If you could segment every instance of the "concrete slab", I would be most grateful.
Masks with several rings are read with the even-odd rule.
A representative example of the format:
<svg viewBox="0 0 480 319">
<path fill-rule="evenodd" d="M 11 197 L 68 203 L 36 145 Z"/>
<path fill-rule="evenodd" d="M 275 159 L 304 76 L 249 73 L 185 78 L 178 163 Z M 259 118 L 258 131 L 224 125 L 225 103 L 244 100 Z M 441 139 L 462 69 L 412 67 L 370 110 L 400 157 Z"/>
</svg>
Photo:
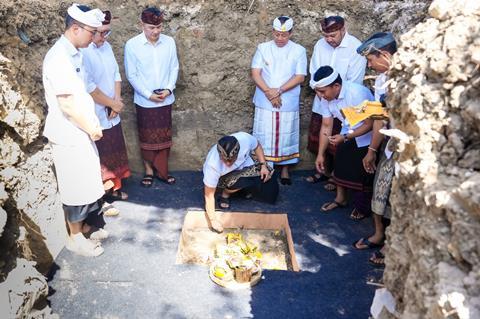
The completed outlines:
<svg viewBox="0 0 480 319">
<path fill-rule="evenodd" d="M 120 216 L 108 218 L 106 228 L 112 236 L 104 242 L 105 254 L 94 259 L 76 256 L 64 249 L 57 258 L 49 283 L 51 291 L 49 299 L 52 309 L 63 318 L 288 318 L 367 318 L 375 287 L 366 284 L 366 280 L 381 278 L 382 272 L 368 265 L 368 258 L 372 251 L 355 251 L 351 245 L 353 241 L 372 232 L 372 221 L 368 219 L 358 222 L 348 219 L 351 207 L 337 210 L 328 214 L 321 213 L 319 208 L 322 203 L 333 198 L 335 194 L 324 191 L 322 183 L 310 184 L 303 180 L 308 172 L 296 171 L 292 174 L 293 186 L 281 186 L 281 194 L 275 206 L 238 198 L 232 200 L 232 211 L 241 211 L 287 213 L 301 272 L 265 271 L 263 280 L 255 287 L 242 291 L 232 292 L 219 287 L 209 280 L 207 267 L 192 265 L 175 265 L 175 259 L 184 216 L 188 209 L 203 209 L 203 195 L 202 176 L 201 172 L 176 172 L 177 184 L 170 186 L 156 181 L 154 187 L 146 189 L 139 186 L 140 176 L 131 177 L 125 184 L 124 188 L 129 194 L 129 201 L 113 203 L 121 212 Z"/>
</svg>

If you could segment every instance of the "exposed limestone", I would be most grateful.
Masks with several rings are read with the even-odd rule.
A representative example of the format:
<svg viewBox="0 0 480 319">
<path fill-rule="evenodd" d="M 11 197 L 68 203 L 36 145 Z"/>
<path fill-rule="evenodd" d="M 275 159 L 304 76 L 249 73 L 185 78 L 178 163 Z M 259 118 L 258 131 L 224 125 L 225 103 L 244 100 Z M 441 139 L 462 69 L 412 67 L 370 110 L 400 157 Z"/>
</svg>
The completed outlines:
<svg viewBox="0 0 480 319">
<path fill-rule="evenodd" d="M 473 0 L 461 1 L 433 1 L 429 11 L 433 17 L 418 25 L 401 37 L 402 44 L 394 60 L 395 64 L 390 76 L 395 79 L 390 100 L 395 126 L 409 136 L 411 141 L 398 156 L 398 167 L 391 198 L 393 210 L 392 223 L 388 231 L 388 251 L 384 278 L 386 285 L 396 298 L 400 318 L 480 318 L 480 184 L 480 151 L 479 92 L 480 75 L 477 55 L 480 36 L 480 2 Z"/>
</svg>

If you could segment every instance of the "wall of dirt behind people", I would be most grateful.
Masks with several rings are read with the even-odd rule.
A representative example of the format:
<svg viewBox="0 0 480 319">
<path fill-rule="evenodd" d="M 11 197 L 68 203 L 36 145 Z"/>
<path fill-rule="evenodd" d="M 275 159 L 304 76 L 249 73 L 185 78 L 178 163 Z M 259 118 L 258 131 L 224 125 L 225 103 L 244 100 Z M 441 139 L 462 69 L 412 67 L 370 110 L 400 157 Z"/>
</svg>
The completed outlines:
<svg viewBox="0 0 480 319">
<path fill-rule="evenodd" d="M 132 1 L 107 0 L 85 3 L 104 9 L 110 9 L 115 17 L 110 41 L 113 47 L 123 75 L 123 46 L 128 39 L 139 33 L 138 15 L 146 5 L 159 4 L 166 13 L 165 33 L 175 38 L 181 67 L 176 93 L 177 101 L 174 107 L 174 144 L 170 161 L 172 169 L 199 170 L 208 149 L 223 134 L 240 130 L 251 131 L 253 117 L 253 107 L 251 101 L 254 87 L 249 75 L 251 58 L 258 43 L 269 40 L 272 20 L 276 15 L 287 14 L 295 19 L 295 27 L 293 40 L 305 46 L 310 56 L 314 44 L 320 36 L 319 19 L 325 15 L 340 14 L 346 17 L 349 31 L 360 39 L 364 39 L 374 31 L 392 30 L 397 34 L 403 33 L 423 18 L 429 1 L 319 1 L 315 0 L 295 1 L 236 0 L 228 1 Z M 62 209 L 56 193 L 56 185 L 49 148 L 41 136 L 46 112 L 41 77 L 41 66 L 44 55 L 63 31 L 65 11 L 71 2 L 45 1 L 5 0 L 0 3 L 0 133 L 0 245 L 0 289 L 15 287 L 21 289 L 10 295 L 26 296 L 24 300 L 8 303 L 12 316 L 28 313 L 32 308 L 35 300 L 44 298 L 46 293 L 44 280 L 40 273 L 45 274 L 63 245 L 66 236 Z M 131 88 L 124 78 L 123 95 L 126 106 L 122 118 L 131 167 L 135 172 L 141 172 L 142 168 L 139 152 Z M 313 158 L 305 150 L 313 92 L 304 85 L 301 101 L 301 128 L 302 168 L 311 167 Z M 5 301 L 0 297 L 2 309 Z"/>
</svg>

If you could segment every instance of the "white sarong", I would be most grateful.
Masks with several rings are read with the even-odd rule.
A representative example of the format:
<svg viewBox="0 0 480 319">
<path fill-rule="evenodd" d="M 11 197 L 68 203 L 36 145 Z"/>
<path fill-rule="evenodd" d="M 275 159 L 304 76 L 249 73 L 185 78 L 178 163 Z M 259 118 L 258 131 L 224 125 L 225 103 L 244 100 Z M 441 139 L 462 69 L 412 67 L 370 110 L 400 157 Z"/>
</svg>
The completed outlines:
<svg viewBox="0 0 480 319">
<path fill-rule="evenodd" d="M 275 164 L 283 165 L 288 164 L 293 164 L 299 162 L 299 112 L 284 112 L 272 111 L 256 107 L 255 112 L 253 131 L 253 135 L 258 139 L 264 150 L 266 160 Z"/>
<path fill-rule="evenodd" d="M 63 204 L 73 206 L 77 206 L 90 204 L 101 198 L 105 193 L 102 181 L 100 163 L 97 148 L 92 141 L 90 144 L 73 145 L 62 145 L 51 143 L 52 152 L 60 197 Z"/>
</svg>

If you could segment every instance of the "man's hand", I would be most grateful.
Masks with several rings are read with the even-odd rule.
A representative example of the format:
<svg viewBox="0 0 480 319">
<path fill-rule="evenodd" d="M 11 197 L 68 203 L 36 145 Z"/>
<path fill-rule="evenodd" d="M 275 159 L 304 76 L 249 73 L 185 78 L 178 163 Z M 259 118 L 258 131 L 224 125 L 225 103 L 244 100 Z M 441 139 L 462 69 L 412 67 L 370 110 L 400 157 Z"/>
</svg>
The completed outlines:
<svg viewBox="0 0 480 319">
<path fill-rule="evenodd" d="M 112 110 L 110 113 L 110 116 L 109 114 L 108 119 L 112 119 L 116 117 L 117 115 L 118 117 L 118 113 Z"/>
<path fill-rule="evenodd" d="M 261 165 L 260 174 L 261 179 L 264 183 L 267 182 L 271 177 L 270 172 L 267 167 L 267 164 L 263 164 Z"/>
<path fill-rule="evenodd" d="M 376 153 L 373 151 L 369 149 L 366 155 L 362 160 L 364 168 L 366 172 L 372 174 L 375 172 L 376 168 L 376 163 L 375 165 L 376 159 Z"/>
<path fill-rule="evenodd" d="M 275 98 L 279 96 L 280 95 L 278 91 L 278 89 L 273 88 L 269 88 L 264 92 L 266 96 L 270 101 Z"/>
<path fill-rule="evenodd" d="M 316 170 L 320 173 L 324 173 L 325 171 L 325 158 L 323 154 L 318 154 L 315 162 Z"/>
<path fill-rule="evenodd" d="M 171 94 L 169 90 L 162 90 L 162 91 L 157 94 L 157 95 L 161 97 L 162 99 L 163 100 Z"/>
<path fill-rule="evenodd" d="M 109 105 L 113 111 L 115 111 L 117 114 L 122 112 L 124 105 L 124 104 L 121 99 L 122 98 L 116 99 L 118 98 L 114 98 L 113 101 L 114 102 L 110 104 L 112 105 Z"/>
<path fill-rule="evenodd" d="M 345 141 L 343 135 L 338 134 L 328 137 L 328 139 L 330 144 L 337 145 Z"/>
<path fill-rule="evenodd" d="M 276 108 L 280 108 L 282 105 L 281 98 L 282 97 L 278 96 L 270 101 L 273 107 Z"/>
<path fill-rule="evenodd" d="M 90 138 L 94 141 L 96 141 L 100 140 L 103 136 L 102 130 L 100 126 L 97 126 L 89 132 L 89 134 Z"/>
<path fill-rule="evenodd" d="M 149 100 L 153 101 L 154 102 L 160 103 L 164 101 L 165 97 L 164 99 L 163 95 L 153 93 L 149 98 Z"/>
</svg>

